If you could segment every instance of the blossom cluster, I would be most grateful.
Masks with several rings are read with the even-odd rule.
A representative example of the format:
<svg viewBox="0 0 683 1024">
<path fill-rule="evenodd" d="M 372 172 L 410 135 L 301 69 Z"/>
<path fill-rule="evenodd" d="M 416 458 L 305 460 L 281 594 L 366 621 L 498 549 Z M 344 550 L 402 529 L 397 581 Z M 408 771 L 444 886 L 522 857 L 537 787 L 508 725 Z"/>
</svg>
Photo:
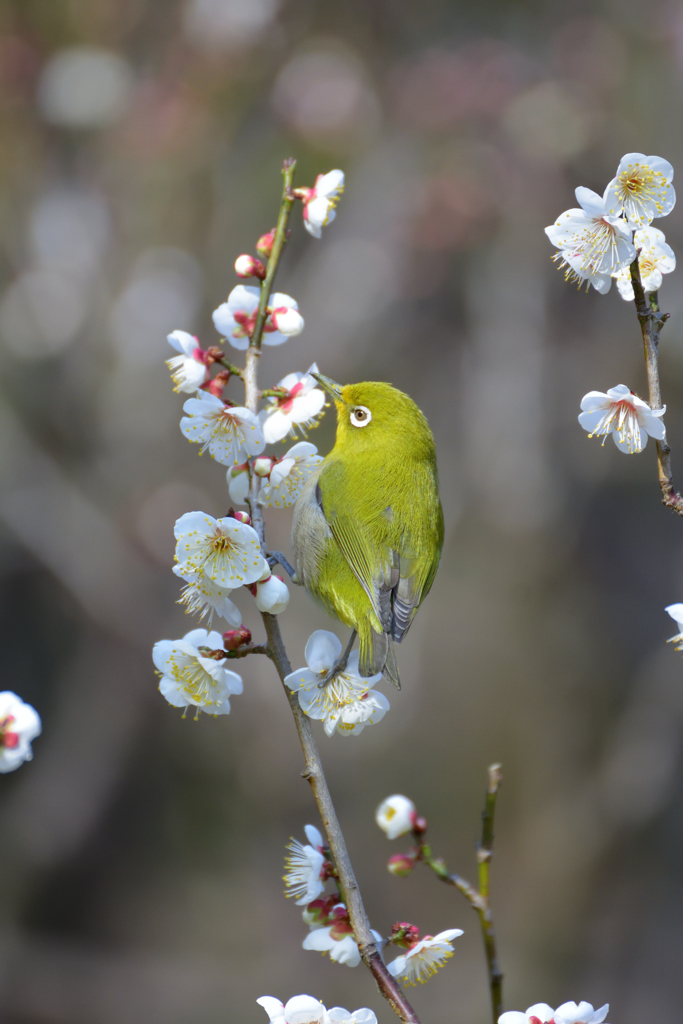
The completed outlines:
<svg viewBox="0 0 683 1024">
<path fill-rule="evenodd" d="M 528 1007 L 526 1011 L 506 1011 L 498 1019 L 498 1024 L 603 1024 L 609 1009 L 609 1003 L 595 1010 L 590 1003 L 583 1001 L 578 1004 L 572 1001 L 563 1004 L 555 1010 L 546 1003 L 538 1003 Z"/>
<path fill-rule="evenodd" d="M 675 206 L 675 191 L 672 183 L 674 172 L 672 165 L 660 157 L 630 152 L 621 159 L 615 176 L 608 184 L 602 197 L 588 188 L 578 187 L 575 192 L 579 207 L 565 211 L 554 223 L 545 229 L 547 236 L 558 250 L 554 258 L 566 269 L 565 278 L 594 288 L 603 295 L 609 291 L 614 277 L 623 299 L 630 300 L 634 298 L 629 269 L 640 251 L 639 264 L 644 291 L 653 292 L 660 287 L 663 275 L 675 269 L 675 256 L 661 231 L 650 227 L 652 220 L 668 215 Z"/>
<path fill-rule="evenodd" d="M 286 1004 L 271 996 L 263 996 L 255 1001 L 267 1012 L 270 1024 L 377 1024 L 377 1018 L 374 1012 L 367 1008 L 361 1008 L 352 1012 L 340 1007 L 334 1007 L 328 1010 L 320 1001 L 309 995 L 302 994 L 290 998 Z"/>
</svg>

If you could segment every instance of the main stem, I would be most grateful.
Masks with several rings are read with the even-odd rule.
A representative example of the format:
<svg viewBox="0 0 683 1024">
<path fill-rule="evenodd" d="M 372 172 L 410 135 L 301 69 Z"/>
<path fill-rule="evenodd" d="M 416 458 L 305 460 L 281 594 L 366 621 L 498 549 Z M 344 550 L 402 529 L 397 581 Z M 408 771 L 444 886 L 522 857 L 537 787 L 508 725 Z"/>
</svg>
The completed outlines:
<svg viewBox="0 0 683 1024">
<path fill-rule="evenodd" d="M 641 327 L 648 384 L 650 406 L 653 410 L 662 408 L 661 393 L 658 365 L 658 347 L 660 330 L 670 315 L 661 313 L 657 299 L 657 293 L 652 293 L 648 299 L 642 284 L 639 267 L 639 261 L 637 256 L 630 268 L 637 316 Z M 668 441 L 656 441 L 659 481 L 663 504 L 683 517 L 683 498 L 674 488 L 670 454 L 671 450 Z"/>
<path fill-rule="evenodd" d="M 319 753 L 314 739 L 310 721 L 300 708 L 297 697 L 283 682 L 292 669 L 286 651 L 277 617 L 267 613 L 262 613 L 270 654 L 276 668 L 293 714 L 304 757 L 305 767 L 302 777 L 309 781 L 326 834 L 328 843 L 338 874 L 338 879 L 363 962 L 373 974 L 380 991 L 399 1018 L 407 1024 L 420 1024 L 419 1019 L 384 963 L 371 930 L 344 838 L 325 777 Z M 291 192 L 295 162 L 289 159 L 283 166 L 284 186 L 282 201 L 275 238 L 266 277 L 262 283 L 259 310 L 247 355 L 243 379 L 245 387 L 245 404 L 253 413 L 257 414 L 260 395 L 257 370 L 268 299 L 286 237 L 287 223 L 294 199 Z M 263 516 L 258 500 L 259 479 L 250 469 L 250 484 L 249 501 L 252 524 L 259 537 L 265 553 L 265 540 Z"/>
</svg>

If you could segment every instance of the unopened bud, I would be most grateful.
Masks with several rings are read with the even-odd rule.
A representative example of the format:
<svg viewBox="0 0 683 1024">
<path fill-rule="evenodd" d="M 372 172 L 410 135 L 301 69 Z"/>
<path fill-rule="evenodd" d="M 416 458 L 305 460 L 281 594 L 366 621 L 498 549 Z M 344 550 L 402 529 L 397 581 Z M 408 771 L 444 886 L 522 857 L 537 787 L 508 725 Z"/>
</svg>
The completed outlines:
<svg viewBox="0 0 683 1024">
<path fill-rule="evenodd" d="M 248 513 L 239 509 L 234 515 L 234 518 L 238 521 L 247 525 L 251 525 L 251 519 Z"/>
<path fill-rule="evenodd" d="M 393 874 L 399 877 L 405 877 L 411 873 L 415 865 L 415 859 L 410 854 L 404 853 L 392 855 L 389 859 L 387 865 L 388 870 Z"/>
<path fill-rule="evenodd" d="M 245 645 L 251 643 L 252 637 L 250 630 L 243 626 L 238 627 L 240 628 L 226 631 L 222 636 L 224 649 L 228 651 L 235 651 L 240 647 Z"/>
<path fill-rule="evenodd" d="M 286 336 L 294 336 L 299 334 L 303 330 L 304 324 L 304 320 L 300 313 L 295 308 L 282 306 L 272 310 L 271 318 L 273 325 L 277 331 Z"/>
<path fill-rule="evenodd" d="M 428 826 L 427 821 L 424 817 L 420 816 L 414 812 L 410 815 L 412 823 L 412 829 L 415 835 L 420 835 L 426 833 Z"/>
<path fill-rule="evenodd" d="M 274 227 L 271 231 L 261 236 L 256 243 L 256 251 L 262 256 L 266 258 L 270 258 L 275 238 L 276 230 Z"/>
<path fill-rule="evenodd" d="M 260 477 L 268 477 L 270 474 L 276 459 L 269 457 L 262 456 L 255 459 L 253 467 L 256 475 Z"/>
<path fill-rule="evenodd" d="M 262 280 L 267 276 L 265 268 L 262 262 L 247 254 L 241 254 L 235 262 L 235 270 L 238 276 L 242 278 L 256 277 Z"/>
<path fill-rule="evenodd" d="M 397 922 L 392 928 L 390 939 L 392 943 L 405 948 L 409 948 L 416 944 L 419 939 L 419 928 L 408 922 Z"/>
<path fill-rule="evenodd" d="M 385 832 L 389 839 L 394 839 L 401 835 L 414 831 L 414 819 L 416 815 L 416 809 L 414 803 L 404 795 L 396 794 L 385 799 L 376 810 L 376 821 L 379 827 Z"/>
<path fill-rule="evenodd" d="M 216 397 L 221 398 L 225 387 L 230 379 L 231 375 L 230 371 L 226 369 L 222 369 L 214 378 L 202 385 L 202 389 L 207 391 Z"/>
</svg>

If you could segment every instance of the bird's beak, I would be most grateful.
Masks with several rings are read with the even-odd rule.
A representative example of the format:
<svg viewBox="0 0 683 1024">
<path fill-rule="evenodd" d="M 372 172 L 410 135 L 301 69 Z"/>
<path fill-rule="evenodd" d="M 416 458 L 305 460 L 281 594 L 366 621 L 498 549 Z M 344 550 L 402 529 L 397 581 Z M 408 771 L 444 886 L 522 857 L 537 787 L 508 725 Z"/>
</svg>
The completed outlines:
<svg viewBox="0 0 683 1024">
<path fill-rule="evenodd" d="M 342 395 L 342 386 L 332 380 L 324 375 L 313 372 L 310 375 L 317 381 L 319 385 L 335 399 L 335 401 L 345 404 Z"/>
</svg>

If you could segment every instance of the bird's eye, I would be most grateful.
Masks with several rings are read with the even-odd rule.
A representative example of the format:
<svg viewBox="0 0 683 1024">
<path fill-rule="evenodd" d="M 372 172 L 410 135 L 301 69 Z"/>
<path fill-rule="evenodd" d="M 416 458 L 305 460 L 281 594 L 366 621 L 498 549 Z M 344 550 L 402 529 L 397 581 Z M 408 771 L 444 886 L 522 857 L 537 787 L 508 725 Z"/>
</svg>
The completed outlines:
<svg viewBox="0 0 683 1024">
<path fill-rule="evenodd" d="M 369 409 L 363 406 L 357 406 L 351 411 L 350 420 L 353 425 L 357 427 L 364 427 L 368 425 L 372 419 L 372 415 Z"/>
</svg>

